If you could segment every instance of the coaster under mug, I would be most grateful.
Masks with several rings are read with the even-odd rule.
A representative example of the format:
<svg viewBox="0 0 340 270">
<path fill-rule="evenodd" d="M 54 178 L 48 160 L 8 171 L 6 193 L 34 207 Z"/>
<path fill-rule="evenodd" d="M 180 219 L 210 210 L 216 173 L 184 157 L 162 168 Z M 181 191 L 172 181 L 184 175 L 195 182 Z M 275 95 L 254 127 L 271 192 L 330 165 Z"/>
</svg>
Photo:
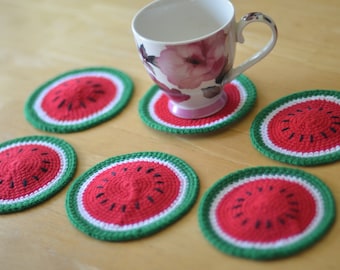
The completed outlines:
<svg viewBox="0 0 340 270">
<path fill-rule="evenodd" d="M 221 110 L 213 115 L 204 118 L 196 119 L 185 119 L 174 116 L 170 111 L 168 107 L 169 98 L 155 85 L 144 95 L 139 104 L 139 114 L 143 122 L 148 126 L 159 131 L 177 134 L 199 134 L 211 132 L 224 128 L 242 119 L 253 107 L 257 98 L 256 88 L 253 82 L 246 76 L 242 74 L 235 79 L 231 83 L 224 85 L 224 90 L 227 96 L 227 101 L 225 107 Z"/>
</svg>

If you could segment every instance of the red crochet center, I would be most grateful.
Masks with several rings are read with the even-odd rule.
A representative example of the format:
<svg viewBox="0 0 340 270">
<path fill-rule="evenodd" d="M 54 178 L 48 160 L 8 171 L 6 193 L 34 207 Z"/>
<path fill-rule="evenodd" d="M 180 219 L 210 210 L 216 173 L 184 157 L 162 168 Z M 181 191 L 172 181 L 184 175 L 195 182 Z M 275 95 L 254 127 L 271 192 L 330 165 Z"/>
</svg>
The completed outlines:
<svg viewBox="0 0 340 270">
<path fill-rule="evenodd" d="M 43 145 L 31 143 L 31 144 L 15 146 L 7 149 L 0 152 L 0 199 L 4 200 L 15 199 L 28 195 L 44 186 L 54 179 L 59 171 L 61 166 L 61 162 L 57 152 L 51 148 Z"/>
<path fill-rule="evenodd" d="M 179 194 L 180 188 L 180 182 L 176 174 L 167 167 L 159 163 L 142 161 L 137 161 L 118 165 L 114 165 L 97 175 L 88 185 L 85 189 L 82 198 L 84 207 L 89 214 L 96 219 L 110 224 L 123 225 L 134 224 L 145 220 L 155 216 L 170 207 Z"/>
<path fill-rule="evenodd" d="M 168 101 L 169 99 L 164 93 L 155 104 L 154 107 L 155 112 L 158 117 L 165 122 L 171 124 L 185 127 L 198 126 L 214 122 L 223 118 L 228 115 L 232 114 L 239 105 L 241 101 L 240 93 L 236 85 L 232 84 L 227 84 L 224 88 L 224 90 L 227 95 L 227 102 L 223 109 L 217 113 L 211 116 L 205 118 L 197 119 L 185 119 L 179 118 L 173 115 L 168 109 Z"/>
<path fill-rule="evenodd" d="M 52 118 L 58 120 L 78 120 L 91 115 L 99 111 L 109 104 L 116 96 L 117 92 L 116 85 L 111 80 L 102 77 L 88 76 L 83 76 L 81 77 L 68 80 L 63 82 L 50 90 L 43 99 L 42 104 L 43 110 Z"/>
<path fill-rule="evenodd" d="M 243 184 L 234 188 L 222 198 L 218 204 L 216 211 L 217 220 L 220 227 L 225 233 L 238 240 L 264 243 L 268 243 L 290 237 L 299 234 L 305 230 L 315 216 L 316 212 L 316 204 L 311 194 L 304 187 L 299 184 L 285 180 L 266 178 Z"/>
<path fill-rule="evenodd" d="M 301 152 L 312 152 L 326 150 L 338 145 L 340 137 L 340 106 L 333 102 L 322 100 L 312 100 L 296 104 L 282 110 L 275 115 L 270 121 L 268 125 L 268 131 L 269 139 L 276 145 L 284 149 Z"/>
</svg>

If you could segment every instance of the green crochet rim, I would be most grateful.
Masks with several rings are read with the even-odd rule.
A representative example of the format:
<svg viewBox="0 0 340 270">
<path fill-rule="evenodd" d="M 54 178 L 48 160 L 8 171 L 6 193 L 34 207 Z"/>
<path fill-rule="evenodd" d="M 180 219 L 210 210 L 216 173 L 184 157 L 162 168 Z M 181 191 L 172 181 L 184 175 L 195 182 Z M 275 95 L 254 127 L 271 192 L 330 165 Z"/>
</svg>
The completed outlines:
<svg viewBox="0 0 340 270">
<path fill-rule="evenodd" d="M 174 156 L 159 152 L 137 152 L 109 158 L 99 163 L 84 173 L 73 182 L 67 193 L 65 206 L 68 217 L 75 228 L 87 235 L 96 239 L 115 242 L 133 240 L 151 235 L 163 229 L 176 221 L 189 211 L 197 199 L 199 188 L 199 181 L 195 172 L 186 162 Z M 105 189 L 104 184 L 111 185 L 111 190 L 117 190 L 120 184 L 129 186 L 136 185 L 141 189 L 145 188 L 154 195 L 147 195 L 133 191 L 134 199 L 130 198 L 131 193 L 130 189 L 125 195 L 118 193 L 105 197 L 109 189 Z M 162 203 L 162 199 L 166 200 L 172 186 L 180 184 L 180 192 L 175 195 L 176 199 L 158 214 L 158 209 L 146 218 L 144 215 L 155 205 Z M 113 221 L 119 214 L 122 219 L 130 220 L 128 222 L 120 224 Z M 171 170 L 172 177 L 163 177 L 161 173 L 165 174 Z M 98 186 L 97 181 L 104 181 L 105 183 Z M 108 176 L 101 180 L 104 174 Z M 173 181 L 175 176 L 178 181 Z M 131 220 L 136 216 L 136 220 Z"/>
<path fill-rule="evenodd" d="M 25 116 L 28 122 L 32 124 L 35 128 L 50 132 L 61 133 L 70 133 L 85 130 L 102 123 L 112 118 L 122 111 L 129 101 L 133 92 L 133 83 L 130 77 L 122 71 L 116 69 L 105 67 L 89 67 L 87 68 L 72 70 L 59 75 L 51 79 L 40 86 L 33 92 L 26 102 L 24 110 Z M 41 108 L 40 101 L 51 89 L 60 83 L 65 79 L 81 78 L 82 75 L 90 75 L 95 76 L 105 76 L 114 83 L 118 81 L 122 84 L 117 87 L 119 94 L 117 98 L 117 94 L 108 106 L 104 108 L 100 108 L 100 111 L 74 121 L 62 121 L 54 119 L 51 120 L 46 117 L 46 112 Z"/>
<path fill-rule="evenodd" d="M 329 230 L 335 219 L 336 212 L 334 199 L 330 190 L 321 180 L 314 176 L 301 170 L 281 167 L 254 167 L 241 170 L 230 174 L 222 178 L 206 191 L 200 203 L 198 214 L 199 223 L 202 233 L 211 244 L 224 253 L 235 256 L 257 260 L 268 260 L 290 256 L 307 248 L 316 242 Z M 231 237 L 227 238 L 215 229 L 219 226 L 216 214 L 212 209 L 221 202 L 222 198 L 237 188 L 243 185 L 243 187 L 250 183 L 262 179 L 267 176 L 281 178 L 308 187 L 308 191 L 313 190 L 314 194 L 313 196 L 318 204 L 318 212 L 310 223 L 312 225 L 301 234 L 287 240 L 269 242 L 266 246 L 263 242 L 244 242 Z M 269 186 L 268 190 L 263 187 L 263 191 L 258 187 L 259 190 L 258 195 L 262 192 L 261 196 L 270 190 L 275 190 L 275 186 Z M 239 205 L 235 205 L 241 209 L 246 205 L 247 195 L 244 194 L 245 200 Z M 272 229 L 281 224 L 268 223 Z M 272 210 L 279 209 L 277 205 Z M 241 203 L 241 197 L 237 200 Z M 234 218 L 240 216 L 235 214 Z M 243 226 L 239 225 L 237 229 Z M 296 208 L 296 202 L 294 204 Z"/>
<path fill-rule="evenodd" d="M 72 178 L 75 172 L 77 165 L 77 156 L 72 146 L 62 139 L 46 136 L 29 136 L 11 140 L 0 144 L 0 186 L 1 190 L 0 207 L 0 214 L 4 214 L 21 211 L 34 206 L 47 200 L 61 190 Z M 54 171 L 54 174 L 49 174 L 50 171 Z M 51 152 L 46 152 L 47 147 Z M 31 188 L 29 192 L 25 189 Z M 58 160 L 52 159 L 58 157 Z M 44 151 L 39 148 L 43 147 Z"/>
<path fill-rule="evenodd" d="M 184 120 L 186 125 L 175 124 L 169 122 L 161 121 L 152 114 L 152 101 L 159 90 L 157 85 L 152 86 L 146 94 L 141 98 L 139 105 L 139 115 L 143 122 L 148 126 L 156 130 L 169 133 L 178 134 L 199 134 L 213 132 L 223 128 L 227 127 L 243 118 L 253 107 L 256 101 L 257 95 L 255 85 L 249 78 L 242 74 L 235 79 L 230 83 L 237 87 L 241 96 L 239 106 L 232 113 L 223 114 L 223 110 L 213 116 L 200 119 L 188 120 Z M 168 110 L 167 106 L 165 106 L 164 110 Z"/>
<path fill-rule="evenodd" d="M 338 128 L 340 124 L 340 91 L 332 90 L 309 90 L 292 94 L 282 98 L 272 103 L 262 110 L 255 118 L 252 124 L 250 131 L 251 140 L 253 145 L 258 151 L 271 159 L 290 164 L 301 166 L 310 166 L 330 163 L 340 159 L 340 147 L 339 143 L 340 137 L 340 129 Z M 298 114 L 303 115 L 304 111 L 310 110 L 306 104 L 317 101 L 334 103 L 334 106 L 339 106 L 336 112 L 332 110 L 327 111 L 314 105 L 313 110 L 323 113 L 325 120 L 324 132 L 320 132 L 318 144 L 316 142 L 315 135 L 307 135 L 308 131 L 303 135 L 298 136 L 304 136 L 305 140 L 314 141 L 314 149 L 311 148 L 309 151 L 302 151 L 300 150 L 292 151 L 281 145 L 278 147 L 269 136 L 269 132 L 273 133 L 274 131 L 278 134 L 275 130 L 266 128 L 269 122 L 282 111 L 291 108 L 296 105 L 303 104 L 302 108 Z M 282 127 L 281 133 L 282 137 L 288 142 L 293 134 L 292 127 Z M 312 116 L 307 119 L 299 120 L 305 122 L 309 120 L 315 122 L 315 128 L 311 125 L 308 129 L 314 132 L 319 131 L 320 121 L 315 121 L 315 117 Z M 330 142 L 331 137 L 334 143 L 327 148 L 321 149 L 316 148 L 317 144 L 321 146 L 323 142 L 322 140 Z M 334 121 L 337 124 L 333 126 L 328 126 L 331 122 L 329 117 L 333 117 Z M 287 116 L 286 122 L 290 121 Z M 294 144 L 298 146 L 298 142 Z M 279 136 L 275 135 L 277 139 Z"/>
</svg>

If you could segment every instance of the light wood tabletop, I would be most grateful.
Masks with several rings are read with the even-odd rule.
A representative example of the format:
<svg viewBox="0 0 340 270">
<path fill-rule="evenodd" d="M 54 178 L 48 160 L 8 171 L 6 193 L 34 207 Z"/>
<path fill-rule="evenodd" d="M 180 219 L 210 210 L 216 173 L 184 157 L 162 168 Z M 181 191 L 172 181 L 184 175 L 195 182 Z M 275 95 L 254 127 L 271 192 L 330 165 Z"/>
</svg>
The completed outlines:
<svg viewBox="0 0 340 270">
<path fill-rule="evenodd" d="M 73 146 L 78 156 L 77 177 L 94 165 L 112 156 L 143 151 L 160 151 L 179 157 L 188 163 L 196 172 L 200 180 L 200 190 L 198 200 L 189 213 L 172 225 L 149 237 L 134 241 L 119 243 L 101 241 L 87 236 L 74 228 L 68 219 L 65 209 L 65 199 L 68 185 L 53 197 L 37 206 L 22 212 L 0 215 L 0 268 L 4 270 L 25 269 L 163 269 L 277 269 L 339 269 L 340 229 L 338 221 L 319 242 L 299 254 L 283 259 L 267 262 L 259 262 L 226 255 L 211 245 L 200 232 L 197 215 L 199 202 L 205 191 L 223 176 L 242 169 L 259 166 L 275 166 L 299 168 L 320 178 L 327 184 L 333 193 L 336 201 L 340 201 L 339 162 L 311 167 L 298 167 L 274 161 L 260 154 L 253 146 L 250 139 L 250 127 L 254 118 L 265 106 L 286 95 L 308 89 L 340 89 L 340 4 L 339 0 L 233 1 L 236 11 L 236 19 L 249 12 L 260 11 L 271 16 L 277 24 L 279 37 L 275 48 L 266 58 L 245 73 L 257 87 L 258 97 L 254 108 L 242 120 L 219 132 L 194 136 L 175 135 L 151 129 L 142 122 L 138 114 L 138 103 L 153 83 L 147 74 L 140 60 L 134 43 L 130 25 L 134 14 L 150 1 L 100 0 L 51 1 L 47 0 L 0 0 L 0 142 L 31 135 L 46 135 L 62 138 Z M 103 66 L 117 68 L 128 74 L 134 82 L 134 92 L 131 101 L 121 113 L 109 121 L 84 131 L 65 134 L 49 133 L 37 129 L 27 122 L 24 115 L 25 102 L 35 89 L 49 79 L 69 70 L 92 66 Z M 266 43 L 270 34 L 266 26 L 250 25 L 245 30 L 246 43 L 237 45 L 237 64 L 254 53 Z"/>
</svg>

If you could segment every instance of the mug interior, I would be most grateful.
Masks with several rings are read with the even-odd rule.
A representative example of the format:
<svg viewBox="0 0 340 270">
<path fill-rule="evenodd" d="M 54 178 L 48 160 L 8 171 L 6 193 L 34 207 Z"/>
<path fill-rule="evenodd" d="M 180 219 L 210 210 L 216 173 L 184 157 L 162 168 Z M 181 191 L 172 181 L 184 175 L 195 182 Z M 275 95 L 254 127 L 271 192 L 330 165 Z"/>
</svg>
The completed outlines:
<svg viewBox="0 0 340 270">
<path fill-rule="evenodd" d="M 172 43 L 184 43 L 190 41 L 198 40 L 210 35 L 218 31 L 227 25 L 232 19 L 234 15 L 234 10 L 232 4 L 227 0 L 158 0 L 145 7 L 136 14 L 132 23 L 132 28 L 135 33 L 143 38 L 157 42 Z"/>
</svg>

